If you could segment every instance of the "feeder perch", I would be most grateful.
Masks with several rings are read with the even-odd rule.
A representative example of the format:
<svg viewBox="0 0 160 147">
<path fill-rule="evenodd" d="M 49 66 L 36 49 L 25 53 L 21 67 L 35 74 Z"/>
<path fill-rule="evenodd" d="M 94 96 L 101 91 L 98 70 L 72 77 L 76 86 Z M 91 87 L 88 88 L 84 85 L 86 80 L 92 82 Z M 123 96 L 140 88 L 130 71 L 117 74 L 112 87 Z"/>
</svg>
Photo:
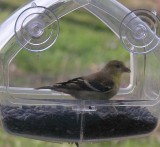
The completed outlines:
<svg viewBox="0 0 160 147">
<path fill-rule="evenodd" d="M 159 20 L 155 13 L 148 10 L 140 9 L 132 11 L 127 8 L 117 1 L 113 0 L 33 0 L 19 9 L 0 26 L 0 98 L 1 118 L 3 126 L 7 132 L 16 135 L 43 140 L 57 141 L 62 142 L 77 142 L 102 141 L 129 137 L 133 137 L 139 135 L 146 135 L 154 131 L 158 125 L 160 114 L 160 96 L 159 92 L 160 88 L 160 54 L 159 31 L 160 25 Z M 127 88 L 121 88 L 117 95 L 115 100 L 76 100 L 65 94 L 59 94 L 58 92 L 39 90 L 32 88 L 9 87 L 9 65 L 18 53 L 20 55 L 22 48 L 32 52 L 42 52 L 54 45 L 59 35 L 60 30 L 59 19 L 63 19 L 64 16 L 80 8 L 83 8 L 94 15 L 115 33 L 121 41 L 125 49 L 129 50 L 130 56 L 130 66 L 131 70 L 130 77 L 130 82 Z"/>
</svg>

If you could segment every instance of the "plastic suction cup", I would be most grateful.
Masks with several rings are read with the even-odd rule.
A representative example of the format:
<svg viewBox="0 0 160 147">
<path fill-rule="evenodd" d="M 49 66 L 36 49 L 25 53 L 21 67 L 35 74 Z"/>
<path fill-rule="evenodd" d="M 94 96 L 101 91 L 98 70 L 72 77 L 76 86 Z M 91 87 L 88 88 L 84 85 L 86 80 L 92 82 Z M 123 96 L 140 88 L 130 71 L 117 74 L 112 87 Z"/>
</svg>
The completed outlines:
<svg viewBox="0 0 160 147">
<path fill-rule="evenodd" d="M 16 21 L 15 28 L 15 32 L 17 40 L 23 48 L 27 49 L 28 50 L 36 52 L 45 50 L 47 49 L 54 44 L 59 34 L 59 23 L 57 17 L 48 9 L 44 7 L 38 6 L 33 6 L 35 7 L 31 7 L 23 11 L 19 16 Z"/>
<path fill-rule="evenodd" d="M 159 20 L 154 13 L 151 12 L 147 10 L 136 10 L 126 15 L 121 23 L 120 30 L 120 37 L 121 41 L 126 49 L 133 53 L 144 54 L 142 53 L 147 53 L 154 49 L 157 45 L 159 42 L 159 38 L 158 40 L 159 34 L 158 36 L 160 24 Z"/>
</svg>

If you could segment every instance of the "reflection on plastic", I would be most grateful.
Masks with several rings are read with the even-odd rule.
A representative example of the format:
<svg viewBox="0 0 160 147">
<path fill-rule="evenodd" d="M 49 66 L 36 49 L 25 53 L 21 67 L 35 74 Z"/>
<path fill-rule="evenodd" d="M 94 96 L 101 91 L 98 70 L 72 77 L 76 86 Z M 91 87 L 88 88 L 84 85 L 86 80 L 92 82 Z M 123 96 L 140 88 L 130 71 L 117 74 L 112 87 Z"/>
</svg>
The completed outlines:
<svg viewBox="0 0 160 147">
<path fill-rule="evenodd" d="M 125 48 L 129 50 L 130 52 L 135 53 L 141 54 L 150 52 L 151 51 L 156 48 L 159 42 L 158 33 L 159 33 L 158 30 L 160 26 L 160 24 L 159 20 L 156 16 L 155 13 L 153 13 L 147 10 L 143 10 L 143 9 L 141 10 L 137 10 L 133 11 L 126 15 L 121 24 L 120 29 L 120 38 Z"/>
<path fill-rule="evenodd" d="M 31 7 L 25 10 L 21 13 L 17 19 L 15 26 L 15 32 L 17 40 L 23 48 L 24 48 L 28 50 L 36 52 L 45 50 L 47 49 L 54 44 L 59 34 L 59 23 L 57 18 L 53 12 L 52 12 L 48 9 L 44 7 L 34 5 L 34 7 Z"/>
</svg>

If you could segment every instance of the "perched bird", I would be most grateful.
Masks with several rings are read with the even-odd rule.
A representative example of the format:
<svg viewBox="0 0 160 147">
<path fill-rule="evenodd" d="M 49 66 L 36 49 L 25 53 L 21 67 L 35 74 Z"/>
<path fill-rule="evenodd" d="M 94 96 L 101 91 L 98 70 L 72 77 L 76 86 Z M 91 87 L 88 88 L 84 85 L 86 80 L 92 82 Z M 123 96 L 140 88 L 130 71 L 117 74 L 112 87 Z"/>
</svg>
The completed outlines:
<svg viewBox="0 0 160 147">
<path fill-rule="evenodd" d="M 120 86 L 121 78 L 122 74 L 126 72 L 129 73 L 130 71 L 130 69 L 125 66 L 123 62 L 115 60 L 113 60 L 108 63 L 99 71 L 95 73 L 89 75 L 76 78 L 70 80 L 65 82 L 57 83 L 51 86 L 47 86 L 36 88 L 39 89 L 48 89 L 55 90 L 61 92 L 65 92 L 63 93 L 69 94 L 77 99 L 81 99 L 86 100 L 93 99 L 97 100 L 102 99 L 104 100 L 112 98 L 113 96 L 117 94 L 118 91 Z"/>
</svg>

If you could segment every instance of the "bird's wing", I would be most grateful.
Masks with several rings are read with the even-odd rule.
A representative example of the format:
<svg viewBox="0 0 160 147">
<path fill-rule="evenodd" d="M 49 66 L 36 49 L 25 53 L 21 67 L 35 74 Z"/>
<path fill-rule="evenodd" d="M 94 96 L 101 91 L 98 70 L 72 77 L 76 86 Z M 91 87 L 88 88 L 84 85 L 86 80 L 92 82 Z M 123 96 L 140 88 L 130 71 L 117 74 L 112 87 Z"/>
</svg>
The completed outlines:
<svg viewBox="0 0 160 147">
<path fill-rule="evenodd" d="M 114 88 L 115 85 L 113 81 L 111 80 L 110 80 L 106 82 L 99 82 L 95 80 L 90 80 L 92 81 L 88 81 L 88 86 L 92 86 L 95 90 L 96 91 L 103 92 L 107 93 L 105 92 L 111 92 Z"/>
<path fill-rule="evenodd" d="M 66 82 L 58 83 L 54 85 L 53 84 L 53 89 L 56 88 L 54 89 L 61 88 L 74 90 L 89 91 L 105 92 L 110 92 L 114 87 L 114 82 L 112 81 L 108 81 L 104 83 L 99 82 L 95 80 L 89 80 L 89 81 L 83 78 L 84 77 L 79 77 L 74 79 L 73 79 Z"/>
<path fill-rule="evenodd" d="M 76 90 L 80 90 L 93 91 L 93 89 L 92 89 L 86 85 L 84 81 L 86 80 L 82 77 L 77 77 L 79 78 L 75 78 L 71 80 L 65 82 L 57 83 L 53 85 L 53 89 L 57 89 L 60 88 L 65 89 Z"/>
</svg>

